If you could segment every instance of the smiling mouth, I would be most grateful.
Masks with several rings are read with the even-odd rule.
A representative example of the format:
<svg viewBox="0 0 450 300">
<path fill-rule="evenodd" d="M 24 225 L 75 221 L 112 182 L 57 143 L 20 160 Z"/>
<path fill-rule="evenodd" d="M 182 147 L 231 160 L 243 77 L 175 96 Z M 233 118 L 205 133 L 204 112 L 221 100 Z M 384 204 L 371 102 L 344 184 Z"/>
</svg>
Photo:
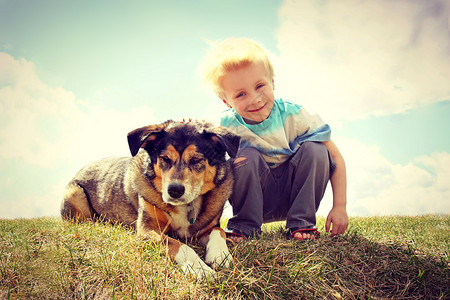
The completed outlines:
<svg viewBox="0 0 450 300">
<path fill-rule="evenodd" d="M 253 110 L 247 110 L 252 113 L 255 112 L 261 111 L 266 105 L 265 103 L 263 106 L 257 109 Z"/>
</svg>

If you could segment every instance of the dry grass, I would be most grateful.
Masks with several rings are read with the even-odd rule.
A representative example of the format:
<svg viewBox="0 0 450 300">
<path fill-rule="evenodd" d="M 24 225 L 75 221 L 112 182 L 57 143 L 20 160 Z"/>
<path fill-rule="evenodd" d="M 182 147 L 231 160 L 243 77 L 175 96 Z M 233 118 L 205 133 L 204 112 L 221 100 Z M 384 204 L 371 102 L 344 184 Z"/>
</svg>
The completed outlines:
<svg viewBox="0 0 450 300">
<path fill-rule="evenodd" d="M 182 273 L 166 256 L 163 250 L 158 245 L 138 240 L 133 231 L 119 226 L 86 223 L 82 224 L 67 223 L 55 218 L 47 218 L 23 220 L 0 220 L 0 299 L 33 298 L 62 299 L 219 299 L 369 299 L 387 298 L 404 299 L 450 299 L 449 258 L 450 216 L 427 216 L 423 217 L 398 217 L 352 218 L 348 235 L 331 238 L 325 234 L 319 241 L 300 242 L 287 239 L 281 223 L 266 225 L 263 234 L 258 238 L 236 245 L 229 244 L 236 262 L 232 269 L 219 270 L 215 279 L 199 281 Z M 319 226 L 322 232 L 324 219 L 319 219 Z M 194 246 L 200 254 L 204 254 L 202 248 Z"/>
</svg>

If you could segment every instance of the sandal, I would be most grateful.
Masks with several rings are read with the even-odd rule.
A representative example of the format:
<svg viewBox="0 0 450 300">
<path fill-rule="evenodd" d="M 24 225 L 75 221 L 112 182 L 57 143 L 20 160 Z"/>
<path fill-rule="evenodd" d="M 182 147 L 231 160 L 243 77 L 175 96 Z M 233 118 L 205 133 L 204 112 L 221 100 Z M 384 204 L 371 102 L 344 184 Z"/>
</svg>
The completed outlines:
<svg viewBox="0 0 450 300">
<path fill-rule="evenodd" d="M 247 240 L 249 236 L 242 232 L 238 230 L 225 230 L 226 236 L 226 238 L 232 240 L 234 242 L 232 239 L 232 237 L 241 238 L 245 241 Z"/>
<path fill-rule="evenodd" d="M 290 231 L 291 238 L 293 239 L 302 241 L 303 240 L 316 240 L 320 238 L 320 232 L 316 229 L 318 228 L 309 228 L 305 229 L 291 228 Z M 295 233 L 299 233 L 298 232 L 306 233 L 310 233 L 312 236 L 312 238 L 294 238 Z"/>
</svg>

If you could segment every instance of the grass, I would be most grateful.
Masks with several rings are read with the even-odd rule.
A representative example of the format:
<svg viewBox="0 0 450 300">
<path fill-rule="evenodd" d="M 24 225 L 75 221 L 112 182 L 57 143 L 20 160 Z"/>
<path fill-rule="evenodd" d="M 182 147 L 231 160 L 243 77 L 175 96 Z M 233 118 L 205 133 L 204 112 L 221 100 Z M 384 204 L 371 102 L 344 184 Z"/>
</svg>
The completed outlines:
<svg viewBox="0 0 450 300">
<path fill-rule="evenodd" d="M 351 218 L 351 225 L 345 235 L 331 238 L 326 233 L 317 241 L 298 242 L 287 239 L 282 223 L 265 224 L 262 236 L 237 245 L 229 244 L 235 263 L 232 268 L 219 270 L 214 280 L 199 280 L 184 274 L 165 254 L 164 248 L 151 242 L 143 242 L 136 238 L 134 231 L 123 227 L 97 223 L 71 223 L 55 218 L 0 220 L 0 299 L 24 299 L 35 298 L 58 299 L 236 299 L 386 299 L 450 299 L 449 259 L 450 215 L 442 216 Z M 319 230 L 324 233 L 324 219 L 318 219 Z M 193 245 L 197 252 L 204 256 L 204 248 Z"/>
</svg>

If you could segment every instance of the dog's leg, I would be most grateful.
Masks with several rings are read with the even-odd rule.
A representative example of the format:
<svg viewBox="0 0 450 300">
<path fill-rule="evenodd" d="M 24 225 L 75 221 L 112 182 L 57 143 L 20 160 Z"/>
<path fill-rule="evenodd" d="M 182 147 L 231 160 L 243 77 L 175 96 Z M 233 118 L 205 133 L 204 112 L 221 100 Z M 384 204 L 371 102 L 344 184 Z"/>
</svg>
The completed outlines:
<svg viewBox="0 0 450 300">
<path fill-rule="evenodd" d="M 164 234 L 168 228 L 168 221 L 156 207 L 146 202 L 140 196 L 140 206 L 138 214 L 138 219 L 136 225 L 137 233 L 141 238 L 148 239 L 158 243 L 165 244 L 170 258 L 181 266 L 181 268 L 184 272 L 194 274 L 197 278 L 210 277 L 216 272 L 204 263 L 194 250 L 185 244 Z"/>
<path fill-rule="evenodd" d="M 168 254 L 171 259 L 180 265 L 181 269 L 186 273 L 190 273 L 196 276 L 198 278 L 207 277 L 211 276 L 216 272 L 204 263 L 194 250 L 185 244 L 164 234 L 164 233 L 158 231 L 146 229 L 140 228 L 142 229 L 138 229 L 138 234 L 141 238 L 154 241 L 155 242 L 166 245 Z"/>
<path fill-rule="evenodd" d="M 190 247 L 176 240 L 172 239 L 174 243 L 168 242 L 169 255 L 172 259 L 178 263 L 184 272 L 193 274 L 197 276 L 197 278 L 210 277 L 214 275 L 215 271 L 205 264 L 194 250 Z"/>
<path fill-rule="evenodd" d="M 90 219 L 94 217 L 94 213 L 88 200 L 85 192 L 83 188 L 77 184 L 71 183 L 65 188 L 64 198 L 61 207 L 61 214 L 64 219 L 75 219 L 81 221 L 86 219 Z"/>
<path fill-rule="evenodd" d="M 209 264 L 213 266 L 214 268 L 219 267 L 223 267 L 230 268 L 232 261 L 232 256 L 226 244 L 226 235 L 224 231 L 219 227 L 214 227 L 209 234 L 205 234 L 200 238 L 200 242 L 206 246 L 206 254 L 205 261 Z"/>
</svg>

